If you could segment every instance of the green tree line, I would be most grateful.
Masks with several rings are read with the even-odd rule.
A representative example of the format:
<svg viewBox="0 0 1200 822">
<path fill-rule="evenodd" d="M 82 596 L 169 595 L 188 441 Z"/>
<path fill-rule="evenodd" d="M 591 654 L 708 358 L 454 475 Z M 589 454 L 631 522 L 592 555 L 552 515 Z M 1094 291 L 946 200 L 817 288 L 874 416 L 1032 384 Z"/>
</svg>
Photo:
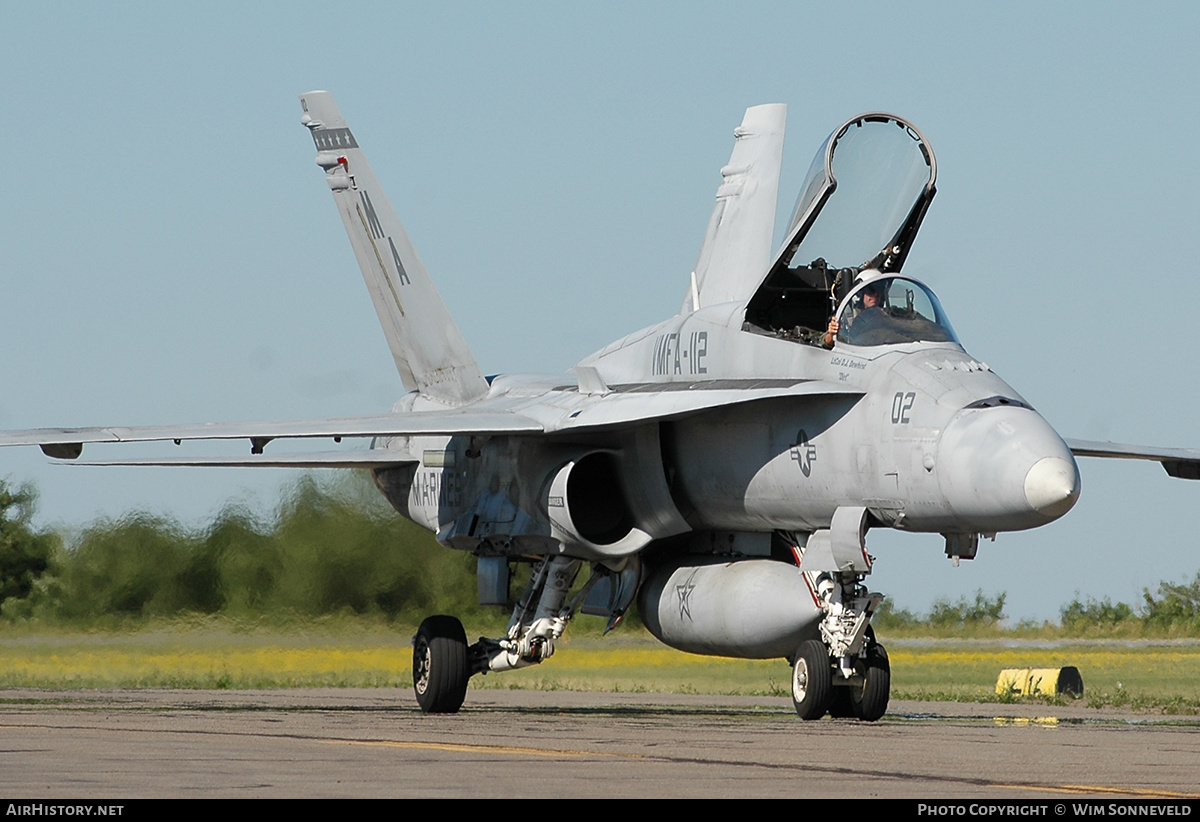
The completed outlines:
<svg viewBox="0 0 1200 822">
<path fill-rule="evenodd" d="M 306 475 L 286 494 L 274 516 L 264 520 L 237 504 L 228 505 L 208 527 L 186 528 L 169 519 L 136 513 L 118 520 L 100 520 L 68 539 L 52 531 L 37 531 L 31 524 L 36 494 L 28 485 L 15 489 L 0 480 L 0 619 L 91 625 L 188 614 L 213 614 L 239 618 L 317 617 L 334 614 L 367 615 L 414 622 L 433 612 L 449 612 L 474 620 L 503 621 L 507 614 L 477 605 L 474 557 L 440 547 L 425 530 L 394 513 L 382 500 L 366 474 L 346 472 L 329 484 Z M 1060 610 L 1060 628 L 1068 634 L 1200 634 L 1200 573 L 1189 583 L 1161 583 L 1155 592 L 1146 589 L 1138 605 L 1077 597 Z M 936 599 L 928 613 L 916 614 L 885 601 L 873 622 L 881 630 L 905 631 L 931 628 L 940 633 L 1002 630 L 1006 593 L 989 596 L 978 590 L 973 598 Z"/>
<path fill-rule="evenodd" d="M 235 618 L 269 616 L 376 615 L 396 619 L 442 611 L 471 615 L 478 613 L 473 556 L 439 547 L 426 531 L 388 510 L 361 476 L 327 487 L 306 476 L 288 492 L 274 517 L 264 521 L 236 503 L 226 507 L 208 527 L 189 529 L 169 519 L 141 514 L 93 523 L 68 541 L 53 533 L 38 533 L 29 526 L 34 493 L 28 486 L 13 493 L 0 484 L 0 618 L 89 624 L 191 613 L 228 615 Z"/>
<path fill-rule="evenodd" d="M 1192 581 L 1178 584 L 1161 582 L 1154 592 L 1143 588 L 1142 602 L 1135 606 L 1124 603 L 1114 603 L 1109 599 L 1075 598 L 1060 609 L 1058 628 L 1062 634 L 1081 636 L 1184 636 L 1200 634 L 1200 572 Z M 980 590 L 971 598 L 961 597 L 957 600 L 939 599 L 934 601 L 928 613 L 920 614 L 895 606 L 889 599 L 884 602 L 872 621 L 881 630 L 889 629 L 908 632 L 932 628 L 939 633 L 1000 631 L 1004 628 L 1006 592 L 989 597 Z M 1047 626 L 1026 623 L 1016 626 L 1016 630 L 1038 630 Z"/>
</svg>

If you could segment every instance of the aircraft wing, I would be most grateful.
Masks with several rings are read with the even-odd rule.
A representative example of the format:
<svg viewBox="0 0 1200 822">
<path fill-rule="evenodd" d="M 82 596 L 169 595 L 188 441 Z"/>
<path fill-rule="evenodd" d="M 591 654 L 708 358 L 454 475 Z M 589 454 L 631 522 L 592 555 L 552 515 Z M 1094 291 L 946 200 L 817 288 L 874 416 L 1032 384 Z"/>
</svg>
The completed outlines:
<svg viewBox="0 0 1200 822">
<path fill-rule="evenodd" d="M 407 459 L 394 452 L 382 449 L 300 453 L 279 455 L 253 454 L 243 457 L 203 457 L 141 458 L 102 460 L 83 460 L 76 464 L 96 466 L 215 467 L 266 467 L 311 469 L 316 468 L 384 468 L 417 463 L 416 459 Z"/>
<path fill-rule="evenodd" d="M 1159 462 L 1170 476 L 1187 479 L 1200 479 L 1200 449 L 1149 447 L 1108 442 L 1067 439 L 1066 443 L 1075 456 L 1147 460 Z"/>
<path fill-rule="evenodd" d="M 573 388 L 556 392 L 555 403 L 543 397 L 492 403 L 492 408 L 462 408 L 369 416 L 258 423 L 206 423 L 178 426 L 47 428 L 0 432 L 0 446 L 39 445 L 48 457 L 71 460 L 79 457 L 85 443 L 242 439 L 250 441 L 251 454 L 247 457 L 138 458 L 87 462 L 99 465 L 143 465 L 263 467 L 362 467 L 400 464 L 406 460 L 382 450 L 263 455 L 263 448 L 274 439 L 421 436 L 482 436 L 568 434 L 681 417 L 720 407 L 761 400 L 835 395 L 858 397 L 862 390 L 818 380 L 722 380 L 618 385 L 591 396 Z"/>
<path fill-rule="evenodd" d="M 39 445 L 48 456 L 71 460 L 80 455 L 84 443 L 170 441 L 232 439 L 249 439 L 254 454 L 261 453 L 263 446 L 272 439 L 298 438 L 382 437 L 408 435 L 451 435 L 541 433 L 544 429 L 540 423 L 521 415 L 502 411 L 449 410 L 297 421 L 252 423 L 206 423 L 177 426 L 50 428 L 0 432 L 0 446 Z M 253 464 L 268 464 L 265 460 Z"/>
</svg>

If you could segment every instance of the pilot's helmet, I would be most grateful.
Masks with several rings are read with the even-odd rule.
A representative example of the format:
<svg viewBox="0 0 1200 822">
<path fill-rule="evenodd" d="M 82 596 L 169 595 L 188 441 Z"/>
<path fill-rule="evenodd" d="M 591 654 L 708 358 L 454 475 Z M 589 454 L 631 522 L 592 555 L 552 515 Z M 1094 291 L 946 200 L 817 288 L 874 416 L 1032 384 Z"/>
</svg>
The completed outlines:
<svg viewBox="0 0 1200 822">
<path fill-rule="evenodd" d="M 854 299 L 854 307 L 861 311 L 866 305 L 864 299 L 869 295 L 874 298 L 873 306 L 882 306 L 887 293 L 887 283 L 883 279 L 870 282 L 859 290 Z"/>
<path fill-rule="evenodd" d="M 891 277 L 878 269 L 867 268 L 860 271 L 853 281 L 852 287 L 856 288 L 868 282 L 877 282 L 891 279 Z"/>
</svg>

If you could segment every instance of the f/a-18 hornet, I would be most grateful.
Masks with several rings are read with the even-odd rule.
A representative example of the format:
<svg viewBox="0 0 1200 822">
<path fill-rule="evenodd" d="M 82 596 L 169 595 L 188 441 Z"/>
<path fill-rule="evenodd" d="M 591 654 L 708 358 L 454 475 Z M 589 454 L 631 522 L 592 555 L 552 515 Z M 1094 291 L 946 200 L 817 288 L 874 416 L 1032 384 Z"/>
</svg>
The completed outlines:
<svg viewBox="0 0 1200 822">
<path fill-rule="evenodd" d="M 787 107 L 767 104 L 746 110 L 697 259 L 676 315 L 609 344 L 562 375 L 484 377 L 330 94 L 317 90 L 300 96 L 303 115 L 407 393 L 387 415 L 292 422 L 132 428 L 42 429 L 0 434 L 0 445 L 37 444 L 52 458 L 76 460 L 87 442 L 247 438 L 250 456 L 107 461 L 101 464 L 365 467 L 395 510 L 435 533 L 440 544 L 477 555 L 480 602 L 505 605 L 514 568 L 528 562 L 531 574 L 504 637 L 470 643 L 458 618 L 431 615 L 414 636 L 414 681 L 417 703 L 426 712 L 457 712 L 471 676 L 542 663 L 578 610 L 607 617 L 612 628 L 635 599 L 647 629 L 669 646 L 700 654 L 789 661 L 795 710 L 806 720 L 832 714 L 876 721 L 887 709 L 890 686 L 889 658 L 869 624 L 883 597 L 865 586 L 873 564 L 865 539 L 872 528 L 941 534 L 953 561 L 974 558 L 980 537 L 1042 526 L 1068 513 L 1081 491 L 1075 455 L 1158 460 L 1171 476 L 1200 479 L 1200 451 L 1066 441 L 1007 383 L 964 350 L 934 292 L 901 270 L 935 192 L 936 160 L 918 128 L 891 113 L 860 114 L 836 128 L 815 155 L 777 254 L 771 250 Z M 268 455 L 263 448 L 275 439 L 372 437 L 370 450 Z M 574 584 L 586 563 L 587 582 Z"/>
</svg>

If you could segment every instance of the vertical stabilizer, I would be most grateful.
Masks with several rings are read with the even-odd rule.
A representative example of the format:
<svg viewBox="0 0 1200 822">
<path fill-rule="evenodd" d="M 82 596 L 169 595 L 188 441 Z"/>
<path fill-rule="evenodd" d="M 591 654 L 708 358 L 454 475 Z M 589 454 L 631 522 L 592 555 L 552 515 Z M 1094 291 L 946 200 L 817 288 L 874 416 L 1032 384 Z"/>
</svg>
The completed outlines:
<svg viewBox="0 0 1200 822">
<path fill-rule="evenodd" d="M 301 122 L 310 130 L 318 152 L 316 162 L 323 168 L 405 387 L 446 403 L 463 404 L 484 396 L 489 386 L 379 184 L 354 137 L 328 91 L 314 91 L 299 96 L 304 112 Z"/>
<path fill-rule="evenodd" d="M 734 132 L 735 144 L 729 164 L 721 170 L 722 180 L 682 311 L 688 313 L 706 305 L 748 299 L 765 275 L 772 260 L 772 245 L 787 109 L 785 104 L 766 104 L 747 109 L 742 123 Z"/>
</svg>

